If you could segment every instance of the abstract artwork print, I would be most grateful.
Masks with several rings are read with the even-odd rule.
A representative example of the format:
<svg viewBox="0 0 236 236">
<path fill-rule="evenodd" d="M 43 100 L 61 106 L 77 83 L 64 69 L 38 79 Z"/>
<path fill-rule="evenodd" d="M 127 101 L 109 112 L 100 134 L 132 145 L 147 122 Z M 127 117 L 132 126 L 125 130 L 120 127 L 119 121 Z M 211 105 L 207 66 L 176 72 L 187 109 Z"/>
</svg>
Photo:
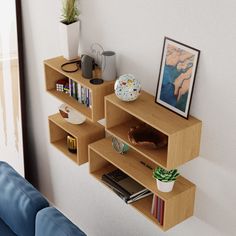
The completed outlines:
<svg viewBox="0 0 236 236">
<path fill-rule="evenodd" d="M 189 110 L 193 88 L 200 51 L 198 50 L 168 38 L 165 38 L 163 50 L 160 70 L 158 88 L 157 86 L 156 102 L 186 118 L 188 117 Z"/>
</svg>

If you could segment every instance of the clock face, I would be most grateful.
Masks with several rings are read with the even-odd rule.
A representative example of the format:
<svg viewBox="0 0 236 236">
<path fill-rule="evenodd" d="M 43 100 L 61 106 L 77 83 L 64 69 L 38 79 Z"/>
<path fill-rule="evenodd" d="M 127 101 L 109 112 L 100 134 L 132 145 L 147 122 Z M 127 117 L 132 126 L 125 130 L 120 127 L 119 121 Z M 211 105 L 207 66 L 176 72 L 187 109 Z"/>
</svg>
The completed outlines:
<svg viewBox="0 0 236 236">
<path fill-rule="evenodd" d="M 123 143 L 119 140 L 117 138 L 113 137 L 112 140 L 112 145 L 113 147 L 118 153 L 123 154 L 127 152 L 129 148 L 128 145 L 127 145 Z"/>
<path fill-rule="evenodd" d="M 132 75 L 130 74 L 126 74 L 121 76 L 116 80 L 115 85 L 114 87 L 116 96 L 120 99 L 124 101 L 132 101 L 137 99 L 140 94 L 141 90 L 141 86 L 140 82 Z"/>
</svg>

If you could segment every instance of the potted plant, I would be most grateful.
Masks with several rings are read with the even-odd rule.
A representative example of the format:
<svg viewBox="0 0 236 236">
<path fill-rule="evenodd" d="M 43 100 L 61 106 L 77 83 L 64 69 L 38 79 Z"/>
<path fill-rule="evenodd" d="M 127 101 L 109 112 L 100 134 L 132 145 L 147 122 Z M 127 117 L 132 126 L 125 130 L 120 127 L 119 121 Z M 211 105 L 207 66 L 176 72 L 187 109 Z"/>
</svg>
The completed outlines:
<svg viewBox="0 0 236 236">
<path fill-rule="evenodd" d="M 60 24 L 61 43 L 62 51 L 64 58 L 68 60 L 76 59 L 78 57 L 79 37 L 80 22 L 78 18 L 79 17 L 79 13 L 76 0 L 63 0 L 62 17 Z"/>
<path fill-rule="evenodd" d="M 168 192 L 172 191 L 176 179 L 179 175 L 179 174 L 177 170 L 178 169 L 174 169 L 169 171 L 164 169 L 160 167 L 157 167 L 153 172 L 153 176 L 156 180 L 158 190 L 162 192 Z"/>
</svg>

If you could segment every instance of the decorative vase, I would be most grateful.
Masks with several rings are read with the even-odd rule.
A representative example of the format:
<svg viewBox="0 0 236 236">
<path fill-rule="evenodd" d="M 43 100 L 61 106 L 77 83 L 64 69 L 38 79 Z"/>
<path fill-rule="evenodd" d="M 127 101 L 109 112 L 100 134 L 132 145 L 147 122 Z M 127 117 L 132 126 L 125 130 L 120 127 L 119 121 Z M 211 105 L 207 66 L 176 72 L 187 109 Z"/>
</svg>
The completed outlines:
<svg viewBox="0 0 236 236">
<path fill-rule="evenodd" d="M 79 20 L 75 22 L 68 25 L 62 22 L 60 22 L 60 35 L 62 54 L 66 60 L 71 60 L 75 59 L 78 57 L 79 39 L 80 26 L 80 22 Z"/>
<path fill-rule="evenodd" d="M 136 100 L 140 94 L 141 90 L 141 83 L 131 74 L 124 74 L 117 79 L 114 86 L 116 96 L 123 101 L 125 101 L 127 102 Z"/>
<path fill-rule="evenodd" d="M 102 56 L 102 79 L 105 81 L 110 81 L 116 79 L 116 56 L 115 52 L 111 51 L 103 51 Z"/>
<path fill-rule="evenodd" d="M 157 179 L 156 178 L 156 182 L 158 190 L 162 192 L 171 192 L 173 188 L 175 181 L 176 180 L 169 182 L 163 182 Z"/>
</svg>

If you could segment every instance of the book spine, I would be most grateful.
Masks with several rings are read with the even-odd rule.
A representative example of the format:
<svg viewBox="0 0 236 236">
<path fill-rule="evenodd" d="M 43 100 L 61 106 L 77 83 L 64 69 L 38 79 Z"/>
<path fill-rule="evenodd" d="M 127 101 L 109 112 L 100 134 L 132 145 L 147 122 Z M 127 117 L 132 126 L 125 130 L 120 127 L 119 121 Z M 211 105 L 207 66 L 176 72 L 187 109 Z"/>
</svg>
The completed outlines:
<svg viewBox="0 0 236 236">
<path fill-rule="evenodd" d="M 86 89 L 86 106 L 89 107 L 89 89 Z"/>
<path fill-rule="evenodd" d="M 160 224 L 163 225 L 164 217 L 164 206 L 165 202 L 162 200 L 161 199 L 162 202 L 161 207 L 161 211 Z"/>
<path fill-rule="evenodd" d="M 161 200 L 158 196 L 158 202 L 157 215 L 157 219 L 160 224 L 160 219 L 161 205 Z"/>
<path fill-rule="evenodd" d="M 89 107 L 92 108 L 92 93 L 90 89 L 89 92 Z"/>
<path fill-rule="evenodd" d="M 81 90 L 81 101 L 83 105 L 84 103 L 84 91 L 85 89 L 82 85 Z"/>
<path fill-rule="evenodd" d="M 77 84 L 77 92 L 78 102 L 81 103 L 81 85 L 79 84 Z"/>
<path fill-rule="evenodd" d="M 73 82 L 75 83 L 75 89 L 74 87 L 75 93 L 74 99 L 75 98 L 77 101 L 78 99 L 78 87 L 77 89 L 78 85 L 77 82 Z"/>
<path fill-rule="evenodd" d="M 72 81 L 72 95 L 73 99 L 75 95 L 75 85 L 73 79 Z"/>
<path fill-rule="evenodd" d="M 72 85 L 72 81 L 73 80 L 69 79 L 69 95 L 72 96 L 72 92 L 73 90 Z"/>
<path fill-rule="evenodd" d="M 154 217 L 157 218 L 157 214 L 158 204 L 158 198 L 155 194 L 155 204 L 154 213 Z"/>
<path fill-rule="evenodd" d="M 152 202 L 151 213 L 153 216 L 154 214 L 154 209 L 155 205 L 154 207 L 155 203 L 155 194 L 153 194 Z"/>
</svg>

